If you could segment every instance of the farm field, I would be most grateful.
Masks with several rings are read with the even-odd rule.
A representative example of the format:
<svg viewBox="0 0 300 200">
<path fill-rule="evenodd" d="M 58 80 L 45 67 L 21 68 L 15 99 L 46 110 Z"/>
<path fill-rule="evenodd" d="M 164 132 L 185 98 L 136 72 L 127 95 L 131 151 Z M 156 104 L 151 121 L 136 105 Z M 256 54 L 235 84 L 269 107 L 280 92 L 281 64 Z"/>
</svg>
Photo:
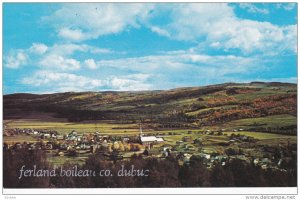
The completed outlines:
<svg viewBox="0 0 300 200">
<path fill-rule="evenodd" d="M 281 127 L 295 125 L 297 124 L 297 117 L 290 115 L 284 114 L 282 115 L 276 115 L 264 117 L 256 118 L 252 118 L 236 120 L 229 122 L 224 125 L 224 127 L 230 128 L 234 127 L 235 128 L 245 128 L 254 127 L 252 128 L 259 127 Z"/>
<path fill-rule="evenodd" d="M 85 161 L 88 157 L 88 155 L 79 156 L 75 157 L 60 156 L 56 156 L 52 154 L 54 153 L 47 153 L 47 161 L 53 165 L 59 166 L 65 164 L 65 163 L 81 165 L 85 163 Z"/>
<path fill-rule="evenodd" d="M 8 128 L 18 128 L 45 129 L 59 132 L 60 133 L 68 133 L 72 131 L 72 130 L 76 130 L 78 133 L 91 132 L 101 131 L 101 133 L 108 134 L 134 134 L 138 133 L 139 129 L 138 125 L 134 124 L 115 124 L 104 122 L 97 122 L 93 123 L 89 122 L 76 123 L 53 121 L 49 122 L 45 121 L 41 121 L 37 120 L 28 119 L 26 120 L 14 120 L 4 121 Z"/>
<path fill-rule="evenodd" d="M 56 131 L 61 134 L 65 134 L 69 133 L 74 130 L 80 134 L 84 133 L 95 132 L 97 131 L 105 135 L 136 135 L 140 133 L 139 125 L 135 124 L 116 124 L 104 122 L 90 123 L 77 123 L 55 122 L 46 122 L 34 120 L 17 120 L 11 121 L 5 123 L 8 128 L 21 128 L 44 129 Z M 243 127 L 255 122 L 262 123 L 275 126 L 279 122 L 287 124 L 294 124 L 294 117 L 292 116 L 279 115 L 281 116 L 271 117 L 239 120 L 228 123 L 226 126 L 235 127 Z M 163 135 L 166 139 L 166 141 L 173 141 L 181 139 L 184 136 L 190 136 L 194 138 L 199 137 L 199 133 L 204 131 L 207 129 L 171 129 L 155 131 L 151 130 L 144 129 L 142 133 L 148 134 L 155 133 Z M 239 132 L 227 131 L 223 132 L 229 136 L 232 134 L 238 134 L 253 137 L 260 140 L 269 139 L 287 138 L 296 139 L 296 136 L 287 135 L 262 132 L 238 131 Z M 19 135 L 12 137 L 4 137 L 4 141 L 10 142 L 11 141 L 16 141 L 20 142 L 29 141 L 36 141 L 37 139 L 31 136 L 23 135 Z M 201 137 L 208 137 L 208 135 L 201 135 Z M 220 139 L 220 136 L 214 136 L 217 137 Z M 273 122 L 272 119 L 276 119 Z M 170 136 L 169 133 L 173 133 Z"/>
<path fill-rule="evenodd" d="M 236 134 L 237 134 L 253 137 L 260 140 L 271 139 L 276 139 L 281 138 L 285 139 L 289 138 L 293 139 L 297 139 L 297 136 L 293 136 L 280 134 L 269 133 L 261 132 L 253 132 L 245 131 L 242 131 L 238 132 L 225 132 L 229 135 L 233 133 Z"/>
</svg>

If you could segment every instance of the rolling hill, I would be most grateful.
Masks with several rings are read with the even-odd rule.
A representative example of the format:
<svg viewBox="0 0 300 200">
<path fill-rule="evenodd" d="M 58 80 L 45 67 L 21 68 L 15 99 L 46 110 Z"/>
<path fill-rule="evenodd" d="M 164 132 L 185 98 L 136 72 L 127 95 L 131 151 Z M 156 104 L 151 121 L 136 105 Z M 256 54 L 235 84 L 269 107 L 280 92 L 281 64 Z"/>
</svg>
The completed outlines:
<svg viewBox="0 0 300 200">
<path fill-rule="evenodd" d="M 90 120 L 114 120 L 124 124 L 137 123 L 141 121 L 149 126 L 161 128 L 221 126 L 219 127 L 229 127 L 233 126 L 263 131 L 268 129 L 268 132 L 277 132 L 289 134 L 294 134 L 297 126 L 297 84 L 273 82 L 252 82 L 250 83 L 228 83 L 199 87 L 194 87 L 178 88 L 170 90 L 165 90 L 130 92 L 132 91 L 124 92 L 108 91 L 102 92 L 72 92 L 48 94 L 25 94 L 23 93 L 4 95 L 3 99 L 4 109 L 4 120 L 15 119 L 25 119 L 29 116 L 34 118 L 43 119 L 50 115 L 55 118 L 64 118 L 71 122 L 76 122 Z M 268 124 L 268 122 L 274 121 L 278 122 Z M 256 119 L 253 123 L 250 119 Z M 284 122 L 288 119 L 288 123 Z"/>
</svg>

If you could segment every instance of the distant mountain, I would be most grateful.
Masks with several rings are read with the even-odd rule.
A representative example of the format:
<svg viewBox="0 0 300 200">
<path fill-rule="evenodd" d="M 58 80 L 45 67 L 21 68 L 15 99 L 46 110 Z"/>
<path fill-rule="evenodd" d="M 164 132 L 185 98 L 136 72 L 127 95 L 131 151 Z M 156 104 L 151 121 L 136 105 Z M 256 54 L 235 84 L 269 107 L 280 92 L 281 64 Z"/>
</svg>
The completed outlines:
<svg viewBox="0 0 300 200">
<path fill-rule="evenodd" d="M 261 117 L 284 114 L 295 116 L 297 115 L 297 85 L 289 83 L 269 82 L 252 82 L 250 83 L 228 83 L 198 87 L 189 87 L 166 90 L 131 92 L 118 92 L 114 91 L 98 92 L 72 92 L 48 94 L 36 95 L 38 94 L 24 94 L 24 93 L 4 95 L 3 101 L 4 107 L 4 119 L 21 118 L 25 118 L 30 114 L 38 112 L 46 115 L 51 114 L 58 118 L 66 118 L 72 122 L 88 120 L 117 120 L 121 123 L 135 123 L 142 121 L 146 124 L 159 124 L 166 127 L 189 126 L 194 126 L 198 127 L 222 124 L 230 121 L 247 118 Z"/>
</svg>

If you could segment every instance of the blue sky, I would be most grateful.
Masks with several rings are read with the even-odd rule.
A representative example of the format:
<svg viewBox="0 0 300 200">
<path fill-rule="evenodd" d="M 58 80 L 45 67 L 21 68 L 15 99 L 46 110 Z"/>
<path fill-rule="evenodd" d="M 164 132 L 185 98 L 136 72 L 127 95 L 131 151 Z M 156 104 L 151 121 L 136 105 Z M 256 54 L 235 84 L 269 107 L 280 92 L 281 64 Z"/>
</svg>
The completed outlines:
<svg viewBox="0 0 300 200">
<path fill-rule="evenodd" d="M 25 92 L 34 93 L 47 93 L 73 91 L 97 91 L 114 90 L 118 91 L 167 89 L 179 87 L 198 86 L 228 82 L 270 81 L 297 82 L 297 4 L 293 3 L 184 3 L 180 4 L 170 3 L 98 3 L 75 4 L 67 3 L 3 3 L 3 86 L 5 94 Z"/>
</svg>

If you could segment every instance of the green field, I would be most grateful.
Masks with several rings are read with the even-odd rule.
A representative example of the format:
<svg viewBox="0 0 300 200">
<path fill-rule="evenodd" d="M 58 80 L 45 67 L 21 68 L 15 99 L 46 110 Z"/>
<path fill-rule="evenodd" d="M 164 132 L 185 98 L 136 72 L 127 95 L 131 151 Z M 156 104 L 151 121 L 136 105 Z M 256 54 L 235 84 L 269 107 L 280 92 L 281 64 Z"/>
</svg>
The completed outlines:
<svg viewBox="0 0 300 200">
<path fill-rule="evenodd" d="M 277 134 L 261 132 L 251 132 L 245 131 L 241 131 L 239 132 L 228 132 L 228 135 L 233 134 L 231 133 L 238 134 L 248 136 L 250 136 L 260 140 L 271 139 L 277 139 L 281 138 L 286 139 L 288 138 L 293 139 L 297 139 L 297 136 L 293 136 L 287 135 Z"/>
<path fill-rule="evenodd" d="M 281 115 L 275 115 L 266 117 L 254 118 L 244 119 L 236 120 L 229 122 L 224 125 L 224 127 L 231 128 L 249 128 L 254 127 L 252 128 L 259 127 L 274 127 L 272 128 L 280 127 L 284 127 L 294 125 L 298 124 L 297 123 L 297 117 L 291 115 L 285 114 Z"/>
<path fill-rule="evenodd" d="M 100 121 L 92 123 L 90 122 L 82 122 L 72 123 L 60 121 L 54 122 L 56 121 L 43 121 L 27 119 L 26 120 L 22 119 L 23 120 L 4 120 L 5 125 L 9 128 L 17 128 L 24 129 L 22 128 L 43 129 L 57 131 L 60 133 L 69 133 L 73 130 L 77 131 L 78 133 L 95 132 L 97 131 L 103 134 L 110 135 L 132 135 L 140 133 L 140 128 L 138 124 L 118 124 L 111 121 Z M 143 133 L 164 133 L 168 134 L 169 132 L 176 133 L 187 133 L 187 131 L 191 131 L 196 132 L 200 129 L 193 129 L 185 130 L 187 129 L 166 130 L 154 131 L 151 129 L 147 129 L 143 128 Z"/>
<path fill-rule="evenodd" d="M 51 154 L 47 154 L 47 161 L 52 164 L 58 166 L 60 166 L 66 163 L 75 164 L 81 165 L 85 163 L 85 162 L 88 157 L 88 155 L 84 156 L 71 157 L 63 156 L 55 156 Z"/>
<path fill-rule="evenodd" d="M 97 131 L 103 134 L 110 135 L 115 135 L 113 134 L 121 135 L 140 134 L 139 125 L 135 124 L 117 124 L 110 121 L 110 122 L 101 121 L 93 123 L 89 122 L 72 123 L 64 122 L 49 122 L 27 119 L 29 120 L 16 120 L 4 121 L 8 129 L 9 128 L 20 128 L 45 129 L 57 131 L 62 134 L 69 133 L 73 130 L 76 130 L 78 133 L 95 132 Z M 226 127 L 227 129 L 234 128 L 246 128 L 258 126 L 269 127 L 286 126 L 298 124 L 297 123 L 296 117 L 289 115 L 276 115 L 268 117 L 236 120 L 228 123 L 221 127 Z M 205 129 L 193 129 L 187 130 L 185 129 L 167 130 L 154 131 L 149 129 L 144 129 L 143 132 L 146 133 L 160 133 L 168 135 L 169 132 L 175 133 L 181 135 L 171 135 L 171 138 L 178 139 L 186 135 L 195 136 L 198 131 L 203 131 L 210 127 L 205 127 Z M 247 132 L 243 131 L 237 132 L 226 132 L 229 135 L 233 133 L 238 134 L 250 136 L 254 137 L 258 139 L 282 138 L 291 137 L 297 137 L 295 136 L 288 136 L 280 134 L 267 133 L 257 132 Z M 10 137 L 9 141 L 10 140 L 26 141 L 34 139 L 30 136 L 19 135 L 21 136 Z M 192 132 L 192 134 L 187 134 L 188 130 Z M 213 130 L 218 128 L 215 127 L 210 129 Z"/>
<path fill-rule="evenodd" d="M 237 106 L 235 105 L 228 105 L 224 106 L 219 106 L 210 108 L 200 109 L 195 111 L 189 112 L 186 114 L 190 116 L 195 116 L 201 113 L 205 113 L 204 112 L 217 110 L 222 108 L 223 109 L 233 108 Z"/>
<path fill-rule="evenodd" d="M 90 132 L 95 132 L 97 131 L 101 133 L 108 134 L 135 134 L 139 132 L 139 126 L 135 124 L 115 124 L 103 122 L 93 122 L 95 123 L 88 122 L 84 123 L 84 122 L 80 123 L 58 122 L 49 122 L 34 120 L 11 120 L 9 121 L 4 121 L 8 128 L 23 128 L 42 129 L 46 129 L 50 130 L 57 131 L 60 133 L 69 133 L 73 130 L 75 130 L 79 133 Z"/>
</svg>

